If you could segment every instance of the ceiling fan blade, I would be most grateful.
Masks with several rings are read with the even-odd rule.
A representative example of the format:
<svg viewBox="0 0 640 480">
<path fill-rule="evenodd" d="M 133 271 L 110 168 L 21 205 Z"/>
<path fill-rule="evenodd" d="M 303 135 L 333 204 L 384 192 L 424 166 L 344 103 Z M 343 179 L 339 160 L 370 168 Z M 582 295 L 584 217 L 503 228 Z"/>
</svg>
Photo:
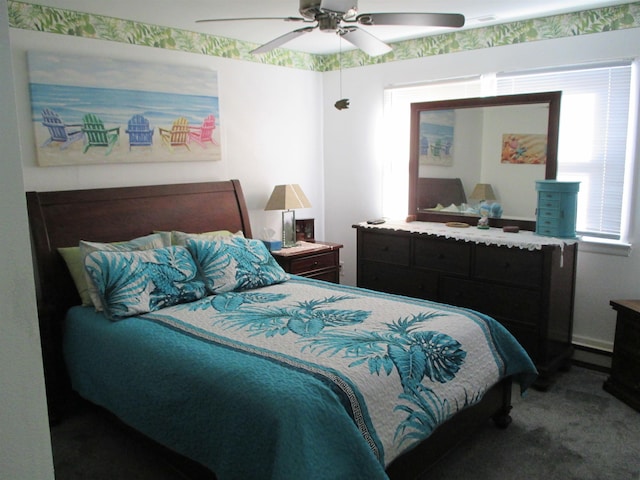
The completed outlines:
<svg viewBox="0 0 640 480">
<path fill-rule="evenodd" d="M 356 27 L 349 26 L 344 28 L 337 33 L 343 38 L 364 52 L 371 56 L 378 56 L 389 52 L 393 49 L 388 45 L 377 38 L 370 33 Z"/>
<path fill-rule="evenodd" d="M 252 54 L 260 54 L 265 53 L 274 49 L 306 33 L 312 32 L 316 27 L 306 27 L 299 29 L 295 30 L 276 38 L 257 48 L 251 51 Z"/>
<path fill-rule="evenodd" d="M 357 16 L 355 21 L 363 25 L 385 25 L 408 26 L 445 27 L 459 28 L 465 25 L 465 16 L 460 14 L 440 13 L 365 13 Z"/>
<path fill-rule="evenodd" d="M 282 20 L 290 22 L 302 22 L 313 23 L 315 20 L 310 20 L 300 17 L 243 17 L 241 18 L 231 18 L 209 19 L 204 19 L 196 20 L 195 23 L 221 22 L 236 21 L 244 21 L 267 20 Z"/>
</svg>

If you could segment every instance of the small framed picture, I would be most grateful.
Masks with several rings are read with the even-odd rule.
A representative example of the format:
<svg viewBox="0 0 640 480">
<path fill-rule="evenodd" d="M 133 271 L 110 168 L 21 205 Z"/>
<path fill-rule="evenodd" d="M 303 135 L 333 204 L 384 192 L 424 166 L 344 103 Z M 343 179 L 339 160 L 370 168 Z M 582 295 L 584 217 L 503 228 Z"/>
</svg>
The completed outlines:
<svg viewBox="0 0 640 480">
<path fill-rule="evenodd" d="M 296 240 L 298 241 L 315 242 L 314 227 L 314 219 L 296 219 Z"/>
</svg>

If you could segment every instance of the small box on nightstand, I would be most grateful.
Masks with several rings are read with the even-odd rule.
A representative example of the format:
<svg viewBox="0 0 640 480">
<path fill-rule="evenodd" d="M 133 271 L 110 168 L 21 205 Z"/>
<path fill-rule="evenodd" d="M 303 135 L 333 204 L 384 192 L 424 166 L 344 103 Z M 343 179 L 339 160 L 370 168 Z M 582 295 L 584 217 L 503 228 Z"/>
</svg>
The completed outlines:
<svg viewBox="0 0 640 480">
<path fill-rule="evenodd" d="M 277 251 L 282 249 L 282 242 L 278 241 L 262 240 L 265 245 L 270 252 Z"/>
</svg>

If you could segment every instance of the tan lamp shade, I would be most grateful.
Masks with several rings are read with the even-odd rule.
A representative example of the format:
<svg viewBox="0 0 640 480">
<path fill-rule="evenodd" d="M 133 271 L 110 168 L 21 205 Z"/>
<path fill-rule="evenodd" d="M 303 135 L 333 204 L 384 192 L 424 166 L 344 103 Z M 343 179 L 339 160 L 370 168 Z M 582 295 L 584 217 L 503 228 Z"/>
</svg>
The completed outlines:
<svg viewBox="0 0 640 480">
<path fill-rule="evenodd" d="M 265 210 L 291 210 L 301 208 L 311 208 L 311 204 L 298 184 L 288 184 L 286 185 L 276 185 L 265 207 Z"/>
<path fill-rule="evenodd" d="M 474 200 L 480 202 L 487 200 L 496 200 L 494 192 L 490 184 L 482 183 L 478 183 L 475 187 L 473 191 L 469 197 L 470 200 Z"/>
</svg>

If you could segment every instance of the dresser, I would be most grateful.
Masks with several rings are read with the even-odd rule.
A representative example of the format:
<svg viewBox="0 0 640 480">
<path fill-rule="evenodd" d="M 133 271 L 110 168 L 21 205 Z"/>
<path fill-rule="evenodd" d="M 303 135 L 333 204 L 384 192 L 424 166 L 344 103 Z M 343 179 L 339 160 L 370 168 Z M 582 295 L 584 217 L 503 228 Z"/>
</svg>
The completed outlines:
<svg viewBox="0 0 640 480">
<path fill-rule="evenodd" d="M 298 242 L 297 246 L 283 249 L 277 251 L 271 252 L 273 256 L 281 267 L 288 273 L 297 275 L 336 283 L 340 283 L 339 279 L 340 275 L 340 260 L 339 262 L 340 249 L 344 246 L 336 243 L 324 242 Z"/>
<path fill-rule="evenodd" d="M 443 224 L 427 222 L 387 223 L 374 227 L 365 223 L 354 225 L 357 231 L 357 283 L 359 287 L 416 297 L 473 309 L 492 316 L 507 328 L 528 352 L 540 373 L 536 387 L 546 389 L 552 376 L 558 369 L 569 366 L 573 351 L 572 338 L 577 242 L 536 235 L 532 232 L 506 233 L 499 229 L 480 230 L 476 228 L 451 228 Z"/>
<path fill-rule="evenodd" d="M 603 388 L 635 409 L 640 411 L 640 300 L 613 300 L 609 303 L 617 312 L 616 327 L 611 372 L 604 384 Z"/>
</svg>

